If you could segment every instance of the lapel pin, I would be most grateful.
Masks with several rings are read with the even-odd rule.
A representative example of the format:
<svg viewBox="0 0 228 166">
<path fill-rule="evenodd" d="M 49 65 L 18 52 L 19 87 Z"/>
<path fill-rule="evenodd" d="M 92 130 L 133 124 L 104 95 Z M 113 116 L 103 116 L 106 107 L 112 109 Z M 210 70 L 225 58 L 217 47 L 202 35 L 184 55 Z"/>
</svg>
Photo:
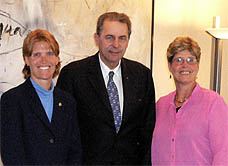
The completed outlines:
<svg viewBox="0 0 228 166">
<path fill-rule="evenodd" d="M 58 106 L 61 107 L 62 105 L 61 101 L 60 103 L 59 101 Z"/>
</svg>

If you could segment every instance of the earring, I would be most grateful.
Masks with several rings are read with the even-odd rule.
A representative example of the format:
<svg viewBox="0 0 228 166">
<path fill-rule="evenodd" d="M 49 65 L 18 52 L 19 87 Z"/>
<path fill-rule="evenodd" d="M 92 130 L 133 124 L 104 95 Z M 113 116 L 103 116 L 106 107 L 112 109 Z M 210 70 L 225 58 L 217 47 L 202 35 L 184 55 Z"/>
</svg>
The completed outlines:
<svg viewBox="0 0 228 166">
<path fill-rule="evenodd" d="M 171 73 L 169 77 L 171 79 L 172 78 Z"/>
</svg>

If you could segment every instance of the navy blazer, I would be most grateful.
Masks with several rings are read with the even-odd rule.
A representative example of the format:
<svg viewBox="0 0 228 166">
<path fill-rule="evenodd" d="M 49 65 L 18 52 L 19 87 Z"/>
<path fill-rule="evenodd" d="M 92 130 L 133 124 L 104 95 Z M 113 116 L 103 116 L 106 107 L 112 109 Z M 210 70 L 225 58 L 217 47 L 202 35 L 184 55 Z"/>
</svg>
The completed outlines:
<svg viewBox="0 0 228 166">
<path fill-rule="evenodd" d="M 155 97 L 154 86 L 152 78 L 152 74 L 150 70 L 141 64 L 124 58 L 121 61 L 121 66 L 124 98 L 122 122 L 119 132 L 116 135 L 112 109 L 109 100 L 108 95 L 99 62 L 98 53 L 97 54 L 89 57 L 82 60 L 73 62 L 69 64 L 62 69 L 57 82 L 57 87 L 58 87 L 71 93 L 76 98 L 78 109 L 78 115 L 79 125 L 83 150 L 83 164 L 88 165 L 92 164 L 99 165 L 150 165 L 151 161 L 150 162 L 151 155 L 150 155 L 152 135 L 155 122 Z"/>
<path fill-rule="evenodd" d="M 76 165 L 80 165 L 81 161 L 81 149 L 80 136 L 77 122 L 76 105 L 74 98 L 67 93 L 57 88 L 54 89 L 54 101 L 52 121 L 50 123 L 39 98 L 29 78 L 26 81 L 17 87 L 10 90 L 4 93 L 1 98 L 1 156 L 4 165 Z"/>
</svg>

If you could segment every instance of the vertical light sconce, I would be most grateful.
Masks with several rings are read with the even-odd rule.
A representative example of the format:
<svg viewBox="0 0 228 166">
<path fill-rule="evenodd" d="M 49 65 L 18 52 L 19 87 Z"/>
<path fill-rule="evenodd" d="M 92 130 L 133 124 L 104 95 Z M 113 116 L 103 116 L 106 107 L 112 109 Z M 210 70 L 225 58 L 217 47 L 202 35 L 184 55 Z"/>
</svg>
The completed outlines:
<svg viewBox="0 0 228 166">
<path fill-rule="evenodd" d="M 222 40 L 224 39 L 228 39 L 228 28 L 220 28 L 220 18 L 221 17 L 217 16 L 215 18 L 215 28 L 209 28 L 205 31 L 215 39 L 214 46 L 214 51 L 212 55 L 213 57 L 212 56 L 211 69 L 212 67 L 210 78 L 211 76 L 210 88 L 220 94 L 221 78 L 222 59 L 222 47 L 223 45 Z"/>
<path fill-rule="evenodd" d="M 220 28 L 220 16 L 215 16 L 214 19 L 215 24 L 215 28 Z"/>
</svg>

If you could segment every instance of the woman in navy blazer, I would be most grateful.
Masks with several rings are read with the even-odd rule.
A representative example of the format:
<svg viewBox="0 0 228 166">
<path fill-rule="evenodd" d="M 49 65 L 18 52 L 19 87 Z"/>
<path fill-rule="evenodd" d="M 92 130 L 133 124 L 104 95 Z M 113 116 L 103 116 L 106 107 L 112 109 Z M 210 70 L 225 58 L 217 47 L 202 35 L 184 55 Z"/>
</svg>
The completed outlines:
<svg viewBox="0 0 228 166">
<path fill-rule="evenodd" d="M 80 136 L 77 122 L 76 103 L 73 97 L 67 93 L 54 87 L 52 80 L 58 74 L 60 69 L 59 46 L 53 35 L 47 31 L 38 29 L 28 34 L 24 41 L 23 48 L 23 56 L 25 63 L 23 71 L 24 77 L 26 81 L 20 85 L 4 93 L 1 98 L 1 156 L 4 165 L 81 165 L 81 149 Z"/>
</svg>

